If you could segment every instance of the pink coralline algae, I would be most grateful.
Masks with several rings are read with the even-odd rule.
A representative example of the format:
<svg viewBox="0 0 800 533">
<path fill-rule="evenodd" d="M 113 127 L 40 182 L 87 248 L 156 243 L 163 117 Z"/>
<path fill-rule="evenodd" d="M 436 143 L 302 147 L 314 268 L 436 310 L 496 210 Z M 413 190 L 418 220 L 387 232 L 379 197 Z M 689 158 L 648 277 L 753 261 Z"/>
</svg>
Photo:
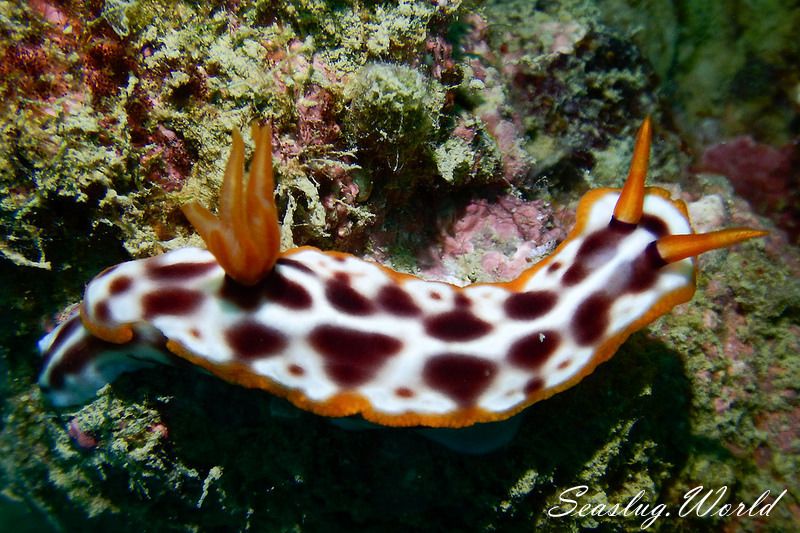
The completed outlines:
<svg viewBox="0 0 800 533">
<path fill-rule="evenodd" d="M 297 126 L 294 132 L 277 137 L 278 151 L 272 156 L 284 167 L 296 167 L 299 162 L 305 172 L 317 182 L 325 184 L 320 191 L 320 201 L 325 208 L 326 218 L 326 230 L 337 239 L 343 239 L 340 245 L 345 246 L 348 238 L 353 235 L 354 223 L 350 216 L 351 210 L 356 204 L 359 191 L 347 166 L 351 159 L 345 156 L 339 161 L 324 156 L 332 147 L 339 145 L 341 138 L 341 128 L 337 120 L 336 97 L 331 91 L 316 84 L 312 84 L 295 98 L 295 108 L 297 112 Z M 311 61 L 318 72 L 327 72 L 331 76 L 328 82 L 334 79 L 330 69 L 316 57 Z"/>
<path fill-rule="evenodd" d="M 41 1 L 31 1 L 28 6 L 47 23 L 42 35 L 32 35 L 16 41 L 8 39 L 0 45 L 0 78 L 3 82 L 0 86 L 0 96 L 6 98 L 22 95 L 29 99 L 39 99 L 46 102 L 51 102 L 69 92 L 72 87 L 68 74 L 70 66 L 57 51 L 61 51 L 65 57 L 79 46 L 74 31 L 65 33 L 64 28 L 68 27 L 74 30 L 81 28 L 79 20 L 68 17 L 66 13 L 56 7 Z"/>
<path fill-rule="evenodd" d="M 93 6 L 75 7 L 68 5 L 60 7 L 59 2 L 36 0 L 29 2 L 29 6 L 45 25 L 42 38 L 34 40 L 19 47 L 14 46 L 9 49 L 10 55 L 3 64 L 12 58 L 12 70 L 17 70 L 16 75 L 22 74 L 23 84 L 18 90 L 25 93 L 31 80 L 25 80 L 26 75 L 33 76 L 35 90 L 32 94 L 43 99 L 60 96 L 70 88 L 79 92 L 83 88 L 74 83 L 81 80 L 94 96 L 102 98 L 116 94 L 124 83 L 135 66 L 126 45 L 107 23 L 100 21 L 99 17 L 90 23 L 85 22 L 90 18 L 94 19 L 99 14 Z M 74 54 L 80 64 L 82 76 L 74 78 L 66 74 L 73 68 L 70 57 Z M 57 48 L 61 53 L 54 53 Z"/>
<path fill-rule="evenodd" d="M 152 425 L 147 428 L 149 432 L 153 433 L 162 439 L 167 439 L 169 436 L 169 432 L 168 427 L 164 424 L 159 422 Z"/>
<path fill-rule="evenodd" d="M 147 175 L 150 181 L 156 183 L 164 190 L 168 192 L 180 190 L 190 174 L 195 158 L 188 149 L 184 140 L 177 133 L 160 125 L 150 137 L 152 149 L 141 157 L 141 165 L 147 169 Z"/>
<path fill-rule="evenodd" d="M 541 257 L 551 252 L 557 243 L 566 237 L 565 227 L 569 227 L 569 221 L 563 220 L 568 215 L 553 211 L 548 204 L 541 200 L 527 201 L 507 194 L 494 200 L 480 199 L 473 200 L 451 224 L 449 231 L 443 232 L 440 243 L 427 251 L 427 257 L 421 260 L 421 264 L 431 264 L 424 272 L 426 276 L 457 283 L 469 278 L 485 282 L 512 279 Z"/>
<path fill-rule="evenodd" d="M 68 424 L 68 434 L 79 447 L 85 449 L 91 449 L 96 447 L 98 443 L 97 439 L 90 433 L 83 430 L 78 422 L 77 418 L 72 418 Z"/>
<path fill-rule="evenodd" d="M 480 116 L 485 122 L 487 129 L 492 135 L 497 143 L 499 149 L 505 156 L 503 159 L 503 165 L 504 175 L 509 182 L 513 183 L 519 181 L 529 169 L 529 163 L 519 143 L 520 135 L 520 129 L 513 121 L 502 119 L 497 115 L 490 113 L 485 113 Z"/>
<path fill-rule="evenodd" d="M 729 178 L 737 193 L 750 201 L 755 210 L 770 217 L 781 227 L 786 230 L 793 242 L 800 240 L 800 153 L 800 144 L 796 141 L 779 148 L 757 143 L 751 136 L 741 136 L 710 147 L 703 154 L 700 166 L 700 170 L 722 174 Z"/>
<path fill-rule="evenodd" d="M 484 123 L 487 131 L 494 139 L 502 155 L 503 175 L 506 181 L 510 183 L 516 183 L 523 179 L 530 169 L 530 160 L 520 145 L 522 127 L 521 123 L 522 119 L 519 115 L 508 113 L 509 106 L 497 105 L 484 105 L 478 111 L 478 116 Z M 472 57 L 467 62 L 473 72 L 475 79 L 484 82 L 490 77 L 490 72 L 487 66 L 499 61 L 496 54 L 492 52 L 488 42 L 489 32 L 487 21 L 478 15 L 473 14 L 467 17 L 471 30 L 465 37 L 463 44 L 463 52 Z M 500 61 L 505 64 L 506 60 Z"/>
<path fill-rule="evenodd" d="M 331 92 L 316 85 L 312 85 L 306 92 L 302 99 L 297 103 L 298 119 L 297 123 L 300 143 L 305 146 L 311 145 L 332 144 L 340 138 L 341 130 L 336 121 L 335 96 Z"/>
</svg>

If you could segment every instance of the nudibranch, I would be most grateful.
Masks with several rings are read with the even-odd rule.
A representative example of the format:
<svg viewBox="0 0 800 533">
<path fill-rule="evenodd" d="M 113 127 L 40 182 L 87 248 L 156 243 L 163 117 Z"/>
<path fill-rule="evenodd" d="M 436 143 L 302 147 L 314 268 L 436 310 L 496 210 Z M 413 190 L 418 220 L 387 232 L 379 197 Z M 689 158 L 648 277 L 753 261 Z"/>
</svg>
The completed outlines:
<svg viewBox="0 0 800 533">
<path fill-rule="evenodd" d="M 186 215 L 209 249 L 183 248 L 150 258 L 126 262 L 105 270 L 88 284 L 81 306 L 38 343 L 44 362 L 39 384 L 54 404 L 61 406 L 84 402 L 124 371 L 181 358 L 231 383 L 270 391 L 303 409 L 331 417 L 355 415 L 386 426 L 460 427 L 503 419 L 572 386 L 612 356 L 629 335 L 694 295 L 697 254 L 766 234 L 744 227 L 694 235 L 684 202 L 672 199 L 667 190 L 644 186 L 651 141 L 651 124 L 647 118 L 639 130 L 628 177 L 622 189 L 601 188 L 588 191 L 578 205 L 576 226 L 554 253 L 509 282 L 475 284 L 464 287 L 423 280 L 347 254 L 302 247 L 280 252 L 273 180 L 270 126 L 252 126 L 255 149 L 248 177 L 244 173 L 245 150 L 241 135 L 235 133 L 221 191 L 218 217 L 194 202 L 183 207 Z"/>
</svg>

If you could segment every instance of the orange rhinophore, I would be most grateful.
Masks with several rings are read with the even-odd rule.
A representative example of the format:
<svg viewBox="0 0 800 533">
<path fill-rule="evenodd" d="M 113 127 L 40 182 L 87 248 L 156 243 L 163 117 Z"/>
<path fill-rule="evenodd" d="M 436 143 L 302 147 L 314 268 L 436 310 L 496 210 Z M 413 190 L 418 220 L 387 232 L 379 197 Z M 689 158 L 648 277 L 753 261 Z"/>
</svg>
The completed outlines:
<svg viewBox="0 0 800 533">
<path fill-rule="evenodd" d="M 642 216 L 643 210 L 643 201 L 645 193 L 645 187 L 646 175 L 648 167 L 651 141 L 651 123 L 649 115 L 643 122 L 637 134 L 634 151 L 628 176 L 614 210 L 614 216 L 618 221 L 630 224 L 638 224 Z"/>
<path fill-rule="evenodd" d="M 274 187 L 272 167 L 271 138 L 271 129 L 269 125 L 261 127 L 254 125 L 251 132 L 256 145 L 245 195 L 244 154 L 244 143 L 239 132 L 233 132 L 233 145 L 220 193 L 219 217 L 215 217 L 210 211 L 196 202 L 191 202 L 182 207 L 184 213 L 229 276 L 244 285 L 254 285 L 271 271 L 279 255 L 279 229 L 273 191 Z"/>
<path fill-rule="evenodd" d="M 656 247 L 661 258 L 667 263 L 671 263 L 695 256 L 708 251 L 731 246 L 745 240 L 768 235 L 766 231 L 747 228 L 730 228 L 704 234 L 670 235 L 662 237 L 656 241 Z"/>
</svg>

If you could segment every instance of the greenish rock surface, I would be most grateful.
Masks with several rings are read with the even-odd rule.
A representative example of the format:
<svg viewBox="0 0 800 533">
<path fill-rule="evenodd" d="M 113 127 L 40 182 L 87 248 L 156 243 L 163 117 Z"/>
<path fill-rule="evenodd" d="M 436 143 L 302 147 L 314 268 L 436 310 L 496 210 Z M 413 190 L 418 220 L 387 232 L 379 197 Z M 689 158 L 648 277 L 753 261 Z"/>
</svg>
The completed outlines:
<svg viewBox="0 0 800 533">
<path fill-rule="evenodd" d="M 518 434 L 506 447 L 484 455 L 459 454 L 408 429 L 345 430 L 260 391 L 242 389 L 185 368 L 156 368 L 121 377 L 85 406 L 58 411 L 46 406 L 37 387 L 35 342 L 57 311 L 78 300 L 84 283 L 107 265 L 197 241 L 177 209 L 189 197 L 213 206 L 230 141 L 229 132 L 259 119 L 272 120 L 284 247 L 306 243 L 369 255 L 413 273 L 425 269 L 424 249 L 437 246 L 448 220 L 480 199 L 515 198 L 509 205 L 537 205 L 549 223 L 551 203 L 566 211 L 589 186 L 618 186 L 626 173 L 635 129 L 645 113 L 653 113 L 657 124 L 650 179 L 689 201 L 700 230 L 740 225 L 768 228 L 719 176 L 689 174 L 680 138 L 663 110 L 671 105 L 704 107 L 703 99 L 660 100 L 658 79 L 666 62 L 604 26 L 604 5 L 591 2 L 363 2 L 310 0 L 212 3 L 207 6 L 151 0 L 91 4 L 39 2 L 28 8 L 0 1 L 2 132 L 0 139 L 0 275 L 5 289 L 0 297 L 0 368 L 3 372 L 0 471 L 5 498 L 30 508 L 55 530 L 178 531 L 326 531 L 351 530 L 638 531 L 647 516 L 548 516 L 564 491 L 586 484 L 582 505 L 640 502 L 668 507 L 650 531 L 785 531 L 797 528 L 800 352 L 800 254 L 780 235 L 702 256 L 696 297 L 632 337 L 618 353 L 577 386 L 524 411 Z M 727 486 L 726 502 L 754 502 L 763 491 L 789 491 L 767 517 L 676 516 L 685 494 L 698 485 L 715 490 Z M 442 275 L 491 281 L 491 275 L 476 268 Z M 695 71 L 686 66 L 674 79 Z"/>
<path fill-rule="evenodd" d="M 712 141 L 749 133 L 772 145 L 783 145 L 797 137 L 798 81 L 796 67 L 800 58 L 800 44 L 796 38 L 796 29 L 800 23 L 800 3 L 795 0 L 757 0 L 743 3 L 732 1 L 702 2 L 687 0 L 668 2 L 614 0 L 604 3 L 599 17 L 622 32 L 628 32 L 651 62 L 659 76 L 662 90 L 674 111 L 677 124 L 685 138 L 699 148 Z"/>
</svg>

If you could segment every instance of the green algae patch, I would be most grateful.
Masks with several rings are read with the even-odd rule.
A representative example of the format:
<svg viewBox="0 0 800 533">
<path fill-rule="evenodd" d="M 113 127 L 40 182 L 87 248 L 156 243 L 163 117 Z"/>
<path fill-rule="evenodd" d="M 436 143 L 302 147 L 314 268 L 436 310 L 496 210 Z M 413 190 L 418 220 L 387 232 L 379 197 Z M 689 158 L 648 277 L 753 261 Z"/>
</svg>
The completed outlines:
<svg viewBox="0 0 800 533">
<path fill-rule="evenodd" d="M 502 159 L 499 148 L 493 138 L 486 130 L 484 125 L 474 119 L 467 118 L 458 125 L 464 130 L 469 131 L 469 135 L 452 137 L 436 147 L 433 154 L 433 158 L 440 176 L 447 182 L 456 186 L 469 185 L 478 185 L 491 183 L 502 169 Z"/>
<path fill-rule="evenodd" d="M 349 86 L 347 96 L 350 102 L 344 124 L 346 134 L 353 145 L 364 145 L 365 149 L 379 157 L 394 153 L 398 156 L 409 156 L 408 152 L 420 148 L 434 131 L 444 99 L 444 90 L 437 82 L 427 79 L 416 70 L 408 67 L 388 64 L 373 64 L 365 67 L 358 74 L 354 83 Z"/>
<path fill-rule="evenodd" d="M 794 249 L 786 249 L 779 253 L 773 246 L 757 241 L 744 244 L 735 250 L 710 254 L 700 260 L 699 290 L 692 302 L 677 313 L 657 321 L 654 331 L 685 355 L 687 374 L 692 382 L 692 438 L 689 457 L 683 470 L 669 490 L 670 499 L 679 504 L 686 492 L 699 485 L 716 490 L 727 486 L 726 502 L 754 502 L 767 489 L 775 496 L 785 488 L 792 492 L 798 490 L 791 473 L 797 452 L 797 442 L 786 433 L 796 422 L 797 405 L 794 390 L 800 367 L 796 361 L 799 348 L 797 300 L 800 289 L 796 267 L 798 257 Z M 778 505 L 769 518 L 725 518 L 711 514 L 706 517 L 691 516 L 686 526 L 731 523 L 744 530 L 757 529 L 761 523 L 780 529 L 793 521 L 788 507 Z"/>
<path fill-rule="evenodd" d="M 430 159 L 429 147 L 437 130 L 439 117 L 444 100 L 444 88 L 436 81 L 425 77 L 416 70 L 408 67 L 389 64 L 370 64 L 359 71 L 354 82 L 348 86 L 345 96 L 349 100 L 348 111 L 344 117 L 343 131 L 351 146 L 358 147 L 357 157 L 360 163 L 373 177 L 373 182 L 384 180 L 391 176 L 394 181 L 390 186 L 401 189 L 413 186 L 413 181 L 425 176 L 413 167 L 413 161 Z M 412 167 L 404 171 L 403 166 Z"/>
</svg>

